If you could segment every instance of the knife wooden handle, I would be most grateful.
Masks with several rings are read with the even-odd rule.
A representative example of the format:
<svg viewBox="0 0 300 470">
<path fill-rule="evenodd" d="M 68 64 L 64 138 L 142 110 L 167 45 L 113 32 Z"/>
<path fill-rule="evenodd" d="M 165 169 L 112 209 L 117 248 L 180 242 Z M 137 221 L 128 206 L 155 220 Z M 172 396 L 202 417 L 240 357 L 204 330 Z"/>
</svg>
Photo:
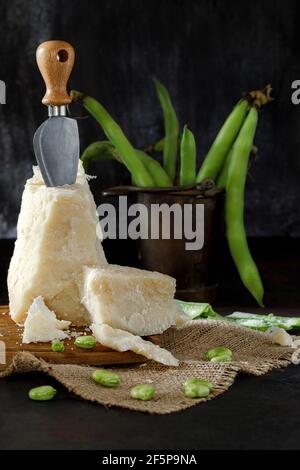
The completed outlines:
<svg viewBox="0 0 300 470">
<path fill-rule="evenodd" d="M 56 106 L 69 104 L 72 101 L 67 91 L 67 83 L 74 65 L 75 53 L 73 47 L 67 42 L 56 40 L 43 42 L 37 49 L 36 54 L 36 58 L 38 66 L 46 86 L 46 93 L 42 100 L 43 105 L 48 105 Z"/>
</svg>

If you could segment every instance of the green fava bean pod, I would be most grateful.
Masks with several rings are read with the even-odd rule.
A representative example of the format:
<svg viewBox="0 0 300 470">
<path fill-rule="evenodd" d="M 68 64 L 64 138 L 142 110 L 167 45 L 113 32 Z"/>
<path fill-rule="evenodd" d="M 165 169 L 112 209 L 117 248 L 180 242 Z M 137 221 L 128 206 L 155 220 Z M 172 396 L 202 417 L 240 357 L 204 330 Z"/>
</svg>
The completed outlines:
<svg viewBox="0 0 300 470">
<path fill-rule="evenodd" d="M 121 381 L 119 376 L 117 373 L 104 369 L 98 369 L 93 372 L 92 377 L 95 382 L 100 384 L 103 386 L 111 388 L 116 387 L 120 384 Z"/>
<path fill-rule="evenodd" d="M 122 164 L 121 157 L 114 145 L 108 141 L 96 141 L 88 146 L 84 151 L 81 158 L 85 171 L 89 170 L 88 169 L 89 163 L 93 161 L 110 160 L 115 160 Z M 144 151 L 135 149 L 136 153 L 153 179 L 155 186 L 162 187 L 167 187 L 172 186 L 172 182 L 158 161 L 146 154 Z M 133 184 L 138 185 L 135 181 L 133 177 Z"/>
<path fill-rule="evenodd" d="M 108 160 L 114 160 L 121 161 L 116 151 L 114 146 L 111 142 L 107 141 L 96 141 L 89 145 L 84 151 L 81 156 L 82 163 L 85 171 L 88 171 L 89 164 L 93 161 Z"/>
<path fill-rule="evenodd" d="M 181 141 L 180 150 L 180 186 L 186 186 L 195 183 L 196 179 L 196 145 L 194 136 L 192 132 L 185 125 Z"/>
<path fill-rule="evenodd" d="M 152 386 L 148 384 L 141 384 L 135 386 L 131 388 L 130 394 L 131 398 L 139 400 L 146 401 L 150 400 L 154 397 L 155 393 L 155 388 Z"/>
<path fill-rule="evenodd" d="M 33 388 L 29 391 L 28 395 L 31 400 L 38 401 L 48 401 L 52 399 L 53 399 L 57 392 L 57 390 L 53 388 L 54 387 L 47 385 L 42 386 Z"/>
<path fill-rule="evenodd" d="M 241 99 L 229 115 L 221 128 L 208 152 L 198 173 L 197 178 L 197 182 L 201 182 L 207 178 L 211 178 L 216 181 L 218 175 L 221 170 L 225 159 L 246 117 L 249 107 L 248 101 L 245 99 Z"/>
<path fill-rule="evenodd" d="M 156 142 L 152 147 L 154 152 L 163 152 L 164 147 L 164 143 L 165 139 L 163 136 L 163 138 Z"/>
<path fill-rule="evenodd" d="M 224 164 L 219 175 L 217 179 L 216 186 L 219 188 L 226 189 L 228 171 L 231 160 L 232 152 L 233 148 L 231 148 L 227 156 L 226 157 Z M 257 153 L 257 149 L 255 145 L 253 145 L 251 150 L 250 157 L 255 158 Z"/>
<path fill-rule="evenodd" d="M 164 168 L 166 172 L 170 178 L 172 182 L 174 182 L 176 171 L 176 161 L 178 146 L 179 125 L 177 117 L 171 101 L 170 96 L 168 92 L 164 86 L 157 80 L 155 80 L 156 92 L 162 108 L 164 116 L 165 133 L 165 137 L 163 141 L 163 160 Z"/>
<path fill-rule="evenodd" d="M 232 147 L 226 157 L 224 164 L 218 177 L 216 182 L 216 186 L 219 188 L 225 189 L 226 187 L 228 171 L 231 159 L 232 151 Z"/>
<path fill-rule="evenodd" d="M 72 91 L 71 96 L 74 101 L 80 101 L 88 112 L 95 118 L 102 128 L 109 141 L 114 145 L 123 163 L 127 167 L 137 184 L 142 187 L 153 187 L 154 185 L 153 179 L 138 156 L 136 151 L 127 138 L 118 124 L 110 115 L 106 109 L 96 100 L 77 91 Z"/>
<path fill-rule="evenodd" d="M 230 251 L 243 283 L 256 300 L 259 305 L 263 307 L 263 296 L 264 292 L 263 285 L 258 270 L 249 250 L 244 224 L 244 199 L 245 185 L 248 168 L 248 162 L 258 121 L 258 112 L 256 108 L 252 107 L 248 114 L 246 119 L 233 146 L 227 177 L 225 207 L 225 213 L 227 236 Z"/>
<path fill-rule="evenodd" d="M 161 166 L 158 161 L 148 155 L 143 151 L 141 150 L 137 150 L 137 154 L 141 159 L 144 165 L 153 179 L 155 186 L 160 187 L 170 187 L 172 186 L 172 182 L 165 170 Z"/>
<path fill-rule="evenodd" d="M 94 336 L 78 336 L 74 342 L 75 345 L 80 348 L 85 349 L 91 349 L 95 347 L 97 342 Z"/>
</svg>

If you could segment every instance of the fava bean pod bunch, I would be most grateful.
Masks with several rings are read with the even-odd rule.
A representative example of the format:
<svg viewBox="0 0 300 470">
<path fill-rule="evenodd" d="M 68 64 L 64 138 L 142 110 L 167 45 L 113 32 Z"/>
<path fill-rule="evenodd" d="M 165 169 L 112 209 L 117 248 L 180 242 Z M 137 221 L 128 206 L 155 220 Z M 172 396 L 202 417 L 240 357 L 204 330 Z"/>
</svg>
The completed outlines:
<svg viewBox="0 0 300 470">
<path fill-rule="evenodd" d="M 258 270 L 249 250 L 244 223 L 244 210 L 245 186 L 250 156 L 252 152 L 260 108 L 272 100 L 270 96 L 271 89 L 269 85 L 262 90 L 254 91 L 247 94 L 239 101 L 228 116 L 213 142 L 198 171 L 196 167 L 197 148 L 195 138 L 191 130 L 185 125 L 181 134 L 178 120 L 168 91 L 159 81 L 155 80 L 156 92 L 163 111 L 165 132 L 163 137 L 155 144 L 143 150 L 134 148 L 120 127 L 100 102 L 78 91 L 70 92 L 74 101 L 79 101 L 101 126 L 108 140 L 95 142 L 87 147 L 81 157 L 86 171 L 90 162 L 94 160 L 114 159 L 126 166 L 131 175 L 133 185 L 141 187 L 169 187 L 174 186 L 193 187 L 207 179 L 213 179 L 217 187 L 225 189 L 225 214 L 227 238 L 230 251 L 243 283 L 256 300 L 259 305 L 263 305 L 264 288 Z M 153 157 L 156 152 L 162 152 L 162 165 Z"/>
</svg>

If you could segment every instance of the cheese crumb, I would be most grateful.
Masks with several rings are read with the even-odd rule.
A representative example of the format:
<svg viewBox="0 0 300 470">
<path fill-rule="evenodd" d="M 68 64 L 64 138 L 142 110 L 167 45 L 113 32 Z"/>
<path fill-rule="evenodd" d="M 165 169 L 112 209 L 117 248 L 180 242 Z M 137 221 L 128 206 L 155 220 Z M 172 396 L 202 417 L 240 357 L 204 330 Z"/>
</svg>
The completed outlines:
<svg viewBox="0 0 300 470">
<path fill-rule="evenodd" d="M 22 341 L 25 344 L 40 342 L 50 342 L 56 339 L 62 340 L 68 337 L 66 333 L 62 331 L 68 328 L 71 322 L 63 320 L 58 320 L 54 312 L 48 309 L 44 302 L 43 298 L 40 296 L 33 300 L 28 312 L 24 325 L 24 329 Z"/>
<path fill-rule="evenodd" d="M 168 366 L 179 366 L 179 361 L 170 352 L 148 341 L 144 340 L 140 337 L 126 331 L 112 328 L 112 327 L 106 324 L 98 324 L 92 323 L 91 329 L 97 341 L 103 345 L 118 351 L 122 352 L 130 350 L 136 353 L 144 356 L 150 359 Z"/>
<path fill-rule="evenodd" d="M 273 343 L 278 344 L 282 346 L 293 346 L 293 340 L 292 336 L 287 333 L 284 329 L 276 327 L 270 327 L 265 333 L 268 337 Z"/>
<path fill-rule="evenodd" d="M 83 333 L 81 332 L 76 331 L 72 331 L 70 334 L 71 337 L 75 339 L 78 338 L 78 337 L 83 335 Z"/>
<path fill-rule="evenodd" d="M 299 365 L 300 363 L 300 357 L 299 359 L 300 353 L 300 349 L 297 349 L 297 350 L 293 352 L 291 359 L 291 362 L 295 365 Z"/>
</svg>

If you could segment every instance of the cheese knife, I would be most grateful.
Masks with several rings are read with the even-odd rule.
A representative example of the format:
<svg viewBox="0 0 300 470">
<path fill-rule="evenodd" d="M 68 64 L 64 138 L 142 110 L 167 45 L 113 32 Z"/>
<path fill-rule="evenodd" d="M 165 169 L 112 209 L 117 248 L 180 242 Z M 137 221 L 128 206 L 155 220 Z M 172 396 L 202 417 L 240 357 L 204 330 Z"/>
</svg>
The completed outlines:
<svg viewBox="0 0 300 470">
<path fill-rule="evenodd" d="M 67 106 L 71 103 L 71 99 L 67 91 L 67 83 L 71 73 L 74 63 L 75 53 L 73 48 L 69 43 L 62 41 L 48 41 L 41 44 L 37 49 L 36 54 L 36 58 L 38 66 L 46 86 L 46 93 L 41 102 L 48 107 L 48 119 L 38 127 L 33 138 L 33 145 L 36 158 L 43 178 L 46 186 L 52 187 L 75 183 L 78 169 L 79 151 L 79 134 L 76 120 L 67 116 Z"/>
</svg>

